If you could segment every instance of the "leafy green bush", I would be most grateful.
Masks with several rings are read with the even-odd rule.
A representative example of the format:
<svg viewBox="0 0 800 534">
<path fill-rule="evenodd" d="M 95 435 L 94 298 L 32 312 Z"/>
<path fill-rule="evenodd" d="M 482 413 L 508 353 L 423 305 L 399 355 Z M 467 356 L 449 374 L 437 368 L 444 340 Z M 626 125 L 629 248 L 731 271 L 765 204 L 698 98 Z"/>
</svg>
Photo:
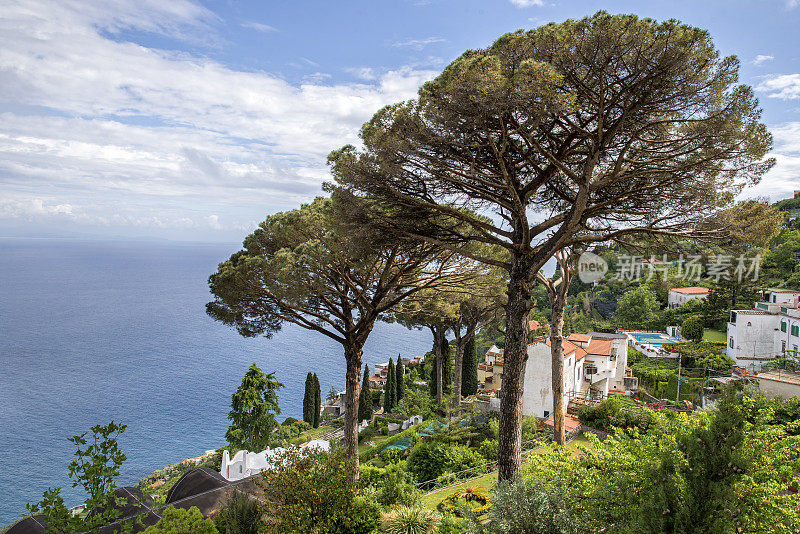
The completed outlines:
<svg viewBox="0 0 800 534">
<path fill-rule="evenodd" d="M 488 461 L 496 461 L 498 457 L 499 443 L 495 440 L 484 440 L 480 445 L 477 450 L 477 451 L 482 457 Z"/>
<path fill-rule="evenodd" d="M 800 531 L 800 503 L 797 499 L 800 437 L 791 433 L 793 422 L 785 423 L 776 418 L 777 403 L 751 392 L 725 394 L 712 409 L 685 414 L 653 412 L 654 421 L 647 433 L 617 434 L 614 438 L 600 441 L 591 436 L 592 446 L 577 458 L 567 451 L 529 457 L 528 477 L 546 484 L 555 478 L 563 479 L 563 500 L 571 509 L 570 514 L 589 532 L 608 530 L 609 525 L 618 525 L 623 532 L 758 532 L 792 533 Z"/>
<path fill-rule="evenodd" d="M 192 507 L 188 509 L 176 508 L 170 505 L 162 513 L 162 517 L 156 525 L 151 526 L 144 530 L 144 534 L 218 534 L 218 531 L 211 519 L 205 519 L 197 507 Z"/>
<path fill-rule="evenodd" d="M 443 514 L 439 526 L 438 534 L 460 534 L 464 533 L 463 521 L 450 514 Z"/>
<path fill-rule="evenodd" d="M 289 449 L 273 458 L 273 467 L 262 472 L 262 478 L 259 482 L 264 506 L 266 532 L 273 533 L 298 532 L 308 533 L 357 532 L 370 532 L 370 530 L 347 530 L 364 528 L 372 522 L 377 525 L 378 517 L 376 507 L 356 498 L 357 486 L 351 475 L 354 467 L 351 459 L 347 458 L 344 451 L 340 449 L 332 451 Z"/>
<path fill-rule="evenodd" d="M 327 534 L 370 534 L 376 531 L 380 524 L 380 507 L 377 502 L 365 496 L 360 495 L 356 495 L 353 500 L 346 514 L 339 516 L 330 530 L 324 532 Z"/>
<path fill-rule="evenodd" d="M 684 320 L 681 326 L 681 330 L 682 336 L 695 342 L 700 342 L 702 339 L 704 331 L 704 323 L 702 317 L 698 315 L 693 315 Z"/>
<path fill-rule="evenodd" d="M 521 478 L 511 482 L 507 481 L 501 482 L 495 491 L 489 515 L 490 523 L 484 524 L 477 514 L 470 514 L 467 524 L 467 531 L 473 534 L 571 534 L 580 532 L 566 503 L 561 484 L 547 486 L 542 483 L 529 482 Z"/>
<path fill-rule="evenodd" d="M 447 473 L 455 473 L 485 463 L 485 459 L 481 455 L 465 446 L 461 445 L 450 445 L 436 441 L 430 441 L 414 448 L 408 458 L 408 467 L 418 482 L 431 480 Z"/>
<path fill-rule="evenodd" d="M 578 418 L 582 424 L 610 433 L 615 427 L 626 429 L 636 428 L 645 432 L 653 421 L 653 411 L 638 405 L 626 405 L 622 397 L 615 395 L 603 401 L 597 406 L 583 406 L 578 413 Z"/>
<path fill-rule="evenodd" d="M 363 442 L 372 440 L 375 435 L 375 430 L 372 426 L 368 426 L 362 430 L 359 434 L 359 442 Z"/>
<path fill-rule="evenodd" d="M 390 506 L 396 504 L 410 506 L 419 500 L 419 493 L 415 487 L 413 478 L 406 468 L 406 462 L 402 461 L 382 468 L 366 464 L 360 467 L 360 474 L 359 483 L 362 488 L 374 488 L 376 501 L 385 506 Z"/>
<path fill-rule="evenodd" d="M 388 463 L 396 463 L 402 459 L 404 452 L 400 450 L 396 449 L 383 449 L 379 455 L 382 460 Z"/>
</svg>

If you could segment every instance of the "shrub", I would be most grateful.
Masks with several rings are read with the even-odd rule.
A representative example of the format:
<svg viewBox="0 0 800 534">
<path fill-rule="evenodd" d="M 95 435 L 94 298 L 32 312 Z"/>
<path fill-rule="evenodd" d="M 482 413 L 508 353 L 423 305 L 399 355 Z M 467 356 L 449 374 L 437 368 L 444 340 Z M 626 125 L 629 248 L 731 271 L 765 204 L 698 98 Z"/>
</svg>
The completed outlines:
<svg viewBox="0 0 800 534">
<path fill-rule="evenodd" d="M 522 426 L 522 442 L 529 441 L 536 438 L 539 433 L 539 421 L 537 417 L 533 416 L 523 417 Z"/>
<path fill-rule="evenodd" d="M 359 442 L 369 441 L 373 438 L 375 434 L 375 430 L 372 426 L 368 426 L 362 430 L 359 434 Z"/>
<path fill-rule="evenodd" d="M 215 519 L 215 523 L 218 531 L 222 534 L 258 534 L 263 531 L 263 524 L 261 520 L 262 514 L 261 508 L 257 500 L 249 498 L 247 494 L 235 491 L 231 496 L 226 506 L 220 510 Z"/>
<path fill-rule="evenodd" d="M 383 531 L 389 534 L 432 534 L 437 532 L 440 521 L 440 517 L 435 513 L 420 506 L 407 507 L 403 506 L 383 515 L 382 520 Z"/>
<path fill-rule="evenodd" d="M 480 516 L 486 514 L 491 507 L 488 496 L 480 489 L 465 488 L 457 491 L 440 502 L 436 509 L 442 512 L 452 514 L 458 517 L 462 517 L 465 509 L 476 516 Z"/>
<path fill-rule="evenodd" d="M 408 458 L 408 467 L 418 481 L 422 482 L 434 479 L 445 473 L 455 473 L 479 465 L 485 461 L 481 455 L 462 445 L 450 445 L 439 442 L 431 441 L 414 448 Z"/>
<path fill-rule="evenodd" d="M 357 495 L 354 498 L 346 514 L 339 516 L 330 531 L 323 531 L 327 534 L 372 534 L 380 525 L 380 507 L 376 501 L 365 496 Z"/>
<path fill-rule="evenodd" d="M 162 512 L 162 517 L 156 525 L 151 526 L 144 530 L 144 534 L 219 534 L 212 519 L 205 519 L 197 507 L 192 507 L 187 510 L 170 506 Z"/>
<path fill-rule="evenodd" d="M 353 470 L 353 463 L 340 448 L 331 452 L 306 449 L 302 451 L 293 448 L 273 457 L 274 467 L 262 472 L 262 478 L 259 482 L 265 504 L 265 531 L 272 533 L 297 532 L 310 533 L 323 533 L 336 532 L 354 516 L 368 521 L 361 516 L 370 513 L 370 506 L 356 500 L 356 486 L 350 475 Z"/>
<path fill-rule="evenodd" d="M 464 529 L 462 524 L 462 520 L 460 520 L 449 514 L 443 514 L 439 526 L 438 534 L 460 534 L 464 533 Z"/>
<path fill-rule="evenodd" d="M 395 504 L 406 505 L 411 505 L 418 501 L 419 493 L 416 489 L 411 475 L 406 469 L 405 461 L 382 468 L 370 465 L 361 465 L 359 483 L 362 488 L 374 488 L 376 501 L 385 506 L 390 506 Z"/>
<path fill-rule="evenodd" d="M 402 459 L 404 452 L 398 449 L 387 449 L 382 450 L 380 454 L 380 458 L 385 462 L 390 463 L 396 463 Z"/>
<path fill-rule="evenodd" d="M 701 341 L 704 333 L 704 325 L 702 317 L 697 315 L 693 315 L 684 320 L 681 326 L 681 334 L 687 339 L 697 342 Z"/>
<path fill-rule="evenodd" d="M 496 461 L 498 457 L 499 443 L 495 440 L 484 440 L 480 445 L 477 450 L 480 455 L 488 461 Z"/>
<path fill-rule="evenodd" d="M 528 482 L 518 477 L 514 482 L 503 481 L 496 489 L 489 514 L 490 524 L 483 524 L 476 514 L 470 514 L 466 530 L 473 534 L 570 534 L 580 532 L 573 519 L 564 497 L 562 486 L 557 483 L 549 487 L 541 483 Z"/>
</svg>

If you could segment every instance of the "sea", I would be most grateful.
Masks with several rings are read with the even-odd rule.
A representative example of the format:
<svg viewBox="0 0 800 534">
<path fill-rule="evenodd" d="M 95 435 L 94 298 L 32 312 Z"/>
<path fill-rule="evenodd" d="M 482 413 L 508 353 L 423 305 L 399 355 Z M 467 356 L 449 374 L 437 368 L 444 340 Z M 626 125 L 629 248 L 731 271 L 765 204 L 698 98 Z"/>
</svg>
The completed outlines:
<svg viewBox="0 0 800 534">
<path fill-rule="evenodd" d="M 115 421 L 128 426 L 118 443 L 127 457 L 118 484 L 129 485 L 160 468 L 223 445 L 231 396 L 253 361 L 265 372 L 272 372 L 286 387 L 279 392 L 280 420 L 287 417 L 301 418 L 304 381 L 309 371 L 318 373 L 323 398 L 332 387 L 344 387 L 345 364 L 341 347 L 324 336 L 290 325 L 271 337 L 246 338 L 206 315 L 205 304 L 211 299 L 206 282 L 219 263 L 238 250 L 240 245 L 62 239 L 0 239 L 0 528 L 20 518 L 25 512 L 25 503 L 38 502 L 47 488 L 61 487 L 67 506 L 79 504 L 84 495 L 70 484 L 67 468 L 76 448 L 66 439 L 88 431 L 91 426 Z M 394 324 L 378 323 L 365 348 L 364 361 L 371 366 L 397 356 L 410 357 L 423 354 L 432 346 L 428 333 Z"/>
</svg>

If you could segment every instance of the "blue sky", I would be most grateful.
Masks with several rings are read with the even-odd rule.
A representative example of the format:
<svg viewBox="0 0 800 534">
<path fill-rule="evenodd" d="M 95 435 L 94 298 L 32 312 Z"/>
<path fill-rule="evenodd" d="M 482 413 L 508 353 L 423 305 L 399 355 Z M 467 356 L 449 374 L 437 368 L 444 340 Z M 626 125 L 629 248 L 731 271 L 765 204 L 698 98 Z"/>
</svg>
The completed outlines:
<svg viewBox="0 0 800 534">
<path fill-rule="evenodd" d="M 239 241 L 268 213 L 292 208 L 320 193 L 320 184 L 327 179 L 326 154 L 345 143 L 356 143 L 358 127 L 383 105 L 413 96 L 418 86 L 467 49 L 483 47 L 505 32 L 592 14 L 600 9 L 661 19 L 674 18 L 709 30 L 722 54 L 740 57 L 742 81 L 755 87 L 774 137 L 777 166 L 747 196 L 787 197 L 800 184 L 800 0 L 567 1 L 527 0 L 262 1 L 122 0 L 5 0 L 0 15 L 0 236 L 146 237 L 206 241 Z"/>
</svg>

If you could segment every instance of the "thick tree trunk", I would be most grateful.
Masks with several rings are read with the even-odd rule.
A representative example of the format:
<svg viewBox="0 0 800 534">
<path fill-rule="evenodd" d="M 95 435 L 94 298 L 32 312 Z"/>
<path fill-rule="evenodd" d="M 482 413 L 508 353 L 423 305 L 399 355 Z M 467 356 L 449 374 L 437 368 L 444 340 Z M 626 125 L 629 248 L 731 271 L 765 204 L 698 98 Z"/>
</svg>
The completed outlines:
<svg viewBox="0 0 800 534">
<path fill-rule="evenodd" d="M 552 367 L 552 385 L 554 428 L 554 440 L 559 445 L 565 445 L 565 417 L 564 394 L 564 369 L 563 338 L 562 334 L 564 322 L 565 297 L 560 290 L 555 298 L 551 298 L 552 306 L 552 317 L 550 335 Z"/>
<path fill-rule="evenodd" d="M 514 258 L 510 276 L 508 291 L 508 302 L 506 308 L 506 324 L 504 358 L 504 370 L 501 388 L 501 403 L 500 407 L 498 463 L 500 480 L 512 480 L 521 466 L 521 442 L 522 396 L 524 388 L 524 378 L 527 355 L 527 329 L 526 320 L 530 305 L 530 291 L 527 281 L 527 271 L 523 258 Z"/>
<path fill-rule="evenodd" d="M 358 454 L 358 400 L 360 392 L 359 378 L 363 345 L 353 342 L 345 346 L 346 368 L 346 392 L 345 396 L 344 437 L 347 454 L 355 463 L 354 479 L 358 479 L 358 469 L 359 465 Z"/>
</svg>

